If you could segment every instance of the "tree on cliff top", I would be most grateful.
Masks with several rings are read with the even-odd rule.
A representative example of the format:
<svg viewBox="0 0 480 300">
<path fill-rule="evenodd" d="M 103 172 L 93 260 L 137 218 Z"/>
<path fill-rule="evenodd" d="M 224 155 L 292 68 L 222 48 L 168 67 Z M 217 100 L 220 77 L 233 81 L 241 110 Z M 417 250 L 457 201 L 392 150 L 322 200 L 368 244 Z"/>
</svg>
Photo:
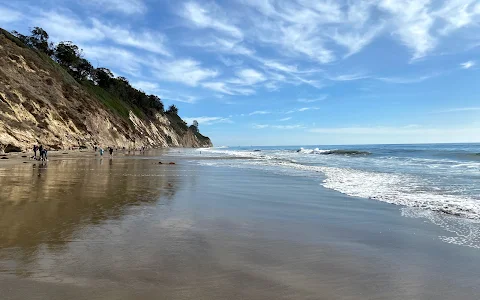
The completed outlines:
<svg viewBox="0 0 480 300">
<path fill-rule="evenodd" d="M 199 124 L 197 120 L 195 120 L 191 123 L 193 124 L 189 127 L 194 133 L 198 133 L 199 131 Z"/>
<path fill-rule="evenodd" d="M 179 115 L 178 114 L 178 109 L 175 105 L 171 105 L 166 112 L 169 114 Z"/>
<path fill-rule="evenodd" d="M 43 29 L 39 27 L 35 27 L 30 30 L 31 36 L 26 36 L 21 34 L 16 31 L 12 31 L 12 34 L 15 36 L 27 46 L 42 52 L 50 56 L 54 53 L 53 47 L 53 43 L 48 43 L 49 36 L 47 32 Z"/>
</svg>

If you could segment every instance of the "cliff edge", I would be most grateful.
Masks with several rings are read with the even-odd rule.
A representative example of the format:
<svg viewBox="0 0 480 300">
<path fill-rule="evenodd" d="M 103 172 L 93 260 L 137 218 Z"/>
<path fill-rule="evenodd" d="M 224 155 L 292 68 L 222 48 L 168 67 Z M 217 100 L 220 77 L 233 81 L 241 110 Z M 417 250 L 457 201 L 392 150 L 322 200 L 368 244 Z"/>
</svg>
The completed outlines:
<svg viewBox="0 0 480 300">
<path fill-rule="evenodd" d="M 191 128 L 174 112 L 153 111 L 146 112 L 122 100 L 90 81 L 80 82 L 76 80 L 61 66 L 44 53 L 31 49 L 5 30 L 0 29 L 0 152 L 22 151 L 32 148 L 33 144 L 43 144 L 49 149 L 68 149 L 74 147 L 91 147 L 95 145 L 131 148 L 148 147 L 212 147 L 210 139 L 200 134 L 195 128 Z"/>
</svg>

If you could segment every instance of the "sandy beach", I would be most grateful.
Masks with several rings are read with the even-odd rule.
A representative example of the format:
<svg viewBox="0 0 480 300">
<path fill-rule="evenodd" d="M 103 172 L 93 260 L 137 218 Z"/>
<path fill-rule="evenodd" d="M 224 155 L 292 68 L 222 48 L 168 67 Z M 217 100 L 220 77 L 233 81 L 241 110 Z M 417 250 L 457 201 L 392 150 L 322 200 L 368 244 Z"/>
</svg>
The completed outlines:
<svg viewBox="0 0 480 300">
<path fill-rule="evenodd" d="M 442 232 L 422 220 L 402 218 L 396 206 L 347 196 L 321 187 L 316 181 L 295 176 L 283 176 L 263 171 L 216 167 L 195 164 L 192 158 L 176 156 L 179 150 L 166 150 L 134 156 L 95 157 L 93 153 L 70 153 L 67 160 L 59 153 L 46 163 L 12 164 L 21 158 L 12 159 L 9 166 L 0 165 L 0 288 L 3 299 L 317 299 L 477 299 L 480 293 L 477 275 L 480 270 L 478 250 L 444 243 L 436 238 Z M 177 165 L 158 165 L 159 160 L 176 161 Z"/>
</svg>

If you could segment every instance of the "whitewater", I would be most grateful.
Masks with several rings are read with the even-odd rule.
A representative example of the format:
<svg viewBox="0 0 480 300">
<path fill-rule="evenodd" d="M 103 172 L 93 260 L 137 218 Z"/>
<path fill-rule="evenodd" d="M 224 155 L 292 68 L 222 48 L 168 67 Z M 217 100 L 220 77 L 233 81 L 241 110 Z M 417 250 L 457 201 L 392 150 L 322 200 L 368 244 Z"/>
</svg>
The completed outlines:
<svg viewBox="0 0 480 300">
<path fill-rule="evenodd" d="M 217 159 L 200 162 L 211 165 L 261 169 L 288 174 L 318 178 L 320 183 L 325 187 L 352 196 L 376 200 L 406 207 L 417 208 L 473 220 L 480 220 L 480 144 L 431 144 L 425 145 L 318 146 L 258 147 L 213 148 L 198 149 L 193 154 Z"/>
</svg>

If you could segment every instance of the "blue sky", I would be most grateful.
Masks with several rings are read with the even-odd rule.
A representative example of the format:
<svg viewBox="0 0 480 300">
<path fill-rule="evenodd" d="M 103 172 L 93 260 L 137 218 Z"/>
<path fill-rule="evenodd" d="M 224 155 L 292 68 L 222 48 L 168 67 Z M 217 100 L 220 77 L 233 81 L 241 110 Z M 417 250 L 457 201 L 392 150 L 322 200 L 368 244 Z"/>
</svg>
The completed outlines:
<svg viewBox="0 0 480 300">
<path fill-rule="evenodd" d="M 480 2 L 476 0 L 364 0 L 352 1 L 314 0 L 243 0 L 220 1 L 88 0 L 52 1 L 14 1 L 0 0 L 0 27 L 26 33 L 30 26 L 44 27 L 54 41 L 71 40 L 82 48 L 85 56 L 96 66 L 108 67 L 117 75 L 127 77 L 135 87 L 160 96 L 166 104 L 174 104 L 179 107 L 181 116 L 189 122 L 199 120 L 201 131 L 212 138 L 215 145 L 280 145 L 457 142 L 480 142 Z"/>
</svg>

